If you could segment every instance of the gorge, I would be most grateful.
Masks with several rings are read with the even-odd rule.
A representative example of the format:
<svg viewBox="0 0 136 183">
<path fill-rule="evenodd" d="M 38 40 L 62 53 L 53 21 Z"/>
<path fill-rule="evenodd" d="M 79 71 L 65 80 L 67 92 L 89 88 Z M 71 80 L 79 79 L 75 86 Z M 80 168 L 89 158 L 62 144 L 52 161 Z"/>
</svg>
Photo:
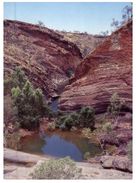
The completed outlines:
<svg viewBox="0 0 136 183">
<path fill-rule="evenodd" d="M 114 156 L 126 158 L 128 145 L 132 140 L 132 52 L 132 21 L 129 21 L 109 36 L 96 36 L 83 34 L 79 34 L 55 31 L 39 25 L 35 25 L 19 21 L 5 20 L 4 23 L 4 79 L 9 80 L 16 67 L 19 65 L 35 88 L 40 88 L 44 94 L 44 98 L 49 106 L 53 110 L 53 115 L 41 119 L 41 128 L 45 136 L 41 139 L 38 129 L 32 135 L 30 130 L 26 130 L 21 137 L 23 145 L 21 151 L 39 155 L 42 148 L 44 154 L 53 155 L 55 158 L 57 154 L 57 149 L 62 149 L 59 155 L 61 157 L 72 154 L 73 159 L 77 161 L 84 161 L 83 155 L 89 151 L 89 157 L 87 161 L 96 161 L 96 164 L 101 162 L 106 169 L 106 162 L 110 163 Z M 117 121 L 113 120 L 111 116 L 106 117 L 107 113 L 107 109 L 110 104 L 110 100 L 114 92 L 118 94 L 120 99 L 124 101 L 123 105 L 117 116 Z M 95 112 L 95 125 L 90 131 L 89 126 L 82 126 L 80 123 L 81 112 L 83 107 L 92 107 Z M 62 126 L 58 129 L 53 126 L 56 122 L 57 118 L 65 117 L 69 118 L 73 115 L 79 115 L 78 122 L 75 120 L 78 125 L 73 125 L 69 131 Z M 108 168 L 112 168 L 129 172 L 131 178 L 132 168 L 132 160 L 126 162 L 121 164 L 119 159 L 115 167 L 115 163 L 108 164 Z M 15 133 L 8 127 L 16 124 L 11 124 L 10 116 L 4 125 L 11 133 Z M 10 86 L 4 93 L 6 98 L 12 100 L 11 93 L 9 92 Z M 103 155 L 109 155 L 108 160 L 103 158 Z M 51 130 L 47 129 L 51 124 Z M 5 108 L 9 109 L 6 103 Z M 13 110 L 11 106 L 9 110 Z M 82 135 L 84 129 L 84 137 Z M 50 151 L 53 146 L 55 148 Z M 65 153 L 69 150 L 69 154 Z M 97 139 L 97 143 L 92 143 L 96 141 Z M 7 152 L 5 159 L 7 159 Z M 97 156 L 95 160 L 95 155 Z"/>
</svg>

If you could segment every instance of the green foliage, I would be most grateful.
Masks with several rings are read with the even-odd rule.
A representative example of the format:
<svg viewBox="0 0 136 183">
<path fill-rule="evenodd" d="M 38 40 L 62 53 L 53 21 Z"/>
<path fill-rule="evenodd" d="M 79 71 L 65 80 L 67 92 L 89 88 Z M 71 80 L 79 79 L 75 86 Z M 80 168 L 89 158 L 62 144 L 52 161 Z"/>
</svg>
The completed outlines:
<svg viewBox="0 0 136 183">
<path fill-rule="evenodd" d="M 55 160 L 50 160 L 42 162 L 38 165 L 37 166 L 33 172 L 31 173 L 32 179 L 79 179 L 77 178 L 81 177 L 81 169 L 77 168 L 75 162 L 68 157 L 64 157 L 66 158 L 62 158 Z"/>
<path fill-rule="evenodd" d="M 92 129 L 93 131 L 95 124 L 95 112 L 93 108 L 89 107 L 83 107 L 80 112 L 80 125 L 83 127 L 88 127 Z"/>
<path fill-rule="evenodd" d="M 39 20 L 38 23 L 39 27 L 42 28 L 40 27 L 45 27 L 44 23 L 43 22 Z"/>
<path fill-rule="evenodd" d="M 59 117 L 59 118 L 56 123 L 57 127 L 58 127 L 63 130 L 68 129 L 69 131 L 72 127 L 73 126 L 77 126 L 79 122 L 79 115 L 75 112 L 72 113 L 67 115 L 66 114 L 63 116 Z"/>
<path fill-rule="evenodd" d="M 27 79 L 26 75 L 25 75 L 24 71 L 22 71 L 20 67 L 16 67 L 12 74 L 10 75 L 12 76 L 4 80 L 4 95 L 8 95 L 11 94 L 11 90 L 13 87 L 17 88 L 15 87 L 19 87 L 21 90 L 24 85 Z"/>
<path fill-rule="evenodd" d="M 88 138 L 90 137 L 91 132 L 90 128 L 83 128 L 82 131 L 82 135 Z"/>
<path fill-rule="evenodd" d="M 67 77 L 71 78 L 74 73 L 74 70 L 72 68 L 68 68 L 66 71 L 66 73 Z"/>
<path fill-rule="evenodd" d="M 71 117 L 73 121 L 73 126 L 78 126 L 79 124 L 79 114 L 76 112 L 74 112 L 70 114 Z"/>
<path fill-rule="evenodd" d="M 11 78 L 13 86 L 14 87 L 19 87 L 21 90 L 23 88 L 25 83 L 26 83 L 27 79 L 27 78 L 24 72 L 21 68 L 22 67 L 16 67 L 14 72 L 12 74 Z"/>
<path fill-rule="evenodd" d="M 49 125 L 47 127 L 49 131 L 54 131 L 56 127 L 56 126 L 55 122 L 51 122 L 47 124 Z"/>
<path fill-rule="evenodd" d="M 11 89 L 11 91 L 12 97 L 16 98 L 20 96 L 21 92 L 20 88 L 18 87 L 15 88 L 15 87 Z"/>
<path fill-rule="evenodd" d="M 74 122 L 71 116 L 69 115 L 65 118 L 64 123 L 67 129 L 71 129 L 72 125 L 73 127 L 73 122 Z"/>
<path fill-rule="evenodd" d="M 112 126 L 110 122 L 108 122 L 104 124 L 102 128 L 103 131 L 107 132 L 111 132 L 112 130 Z"/>
<path fill-rule="evenodd" d="M 95 113 L 93 108 L 89 107 L 84 107 L 80 110 L 79 115 L 77 112 L 69 113 L 71 114 L 66 114 L 62 116 L 59 116 L 56 122 L 56 127 L 58 127 L 64 130 L 66 129 L 70 130 L 73 126 L 77 127 L 78 126 L 89 128 L 93 130 L 95 125 Z"/>
<path fill-rule="evenodd" d="M 107 110 L 108 114 L 109 114 L 113 117 L 112 118 L 116 119 L 118 116 L 124 103 L 124 102 L 119 96 L 117 93 L 115 93 L 111 96 L 110 101 L 110 105 L 109 105 Z"/>
<path fill-rule="evenodd" d="M 12 133 L 9 132 L 7 128 L 4 133 L 4 143 L 5 147 L 17 150 L 21 149 L 20 148 L 20 139 L 21 137 L 18 131 L 15 131 Z"/>
<path fill-rule="evenodd" d="M 85 152 L 84 157 L 85 160 L 88 160 L 90 157 L 90 152 Z"/>
<path fill-rule="evenodd" d="M 111 26 L 114 27 L 115 30 L 119 28 L 125 24 L 126 23 L 130 21 L 132 21 L 133 15 L 133 13 L 132 2 L 131 5 L 129 5 L 125 6 L 122 10 L 122 20 L 121 21 L 117 20 L 116 21 L 114 17 L 112 20 Z"/>
<path fill-rule="evenodd" d="M 24 76 L 23 72 L 18 71 L 19 74 L 14 74 L 16 79 L 16 84 L 18 84 L 20 85 L 15 87 L 11 90 L 13 102 L 17 110 L 17 116 L 18 122 L 22 128 L 32 129 L 40 127 L 39 126 L 39 119 L 44 116 L 48 116 L 50 110 L 45 102 L 45 100 L 41 90 L 39 88 L 35 89 L 34 88 L 32 84 L 31 84 L 29 80 L 24 80 L 25 76 Z M 22 73 L 22 77 L 21 75 L 20 73 Z M 19 82 L 21 83 L 18 83 Z"/>
</svg>

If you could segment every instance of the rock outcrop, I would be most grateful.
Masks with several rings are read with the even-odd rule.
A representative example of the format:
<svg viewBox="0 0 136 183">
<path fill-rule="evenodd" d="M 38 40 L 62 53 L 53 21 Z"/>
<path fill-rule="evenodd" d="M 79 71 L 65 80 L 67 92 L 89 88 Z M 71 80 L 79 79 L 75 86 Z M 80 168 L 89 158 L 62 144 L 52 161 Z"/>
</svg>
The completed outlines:
<svg viewBox="0 0 136 183">
<path fill-rule="evenodd" d="M 95 51 L 82 62 L 78 66 L 76 70 L 75 77 L 70 81 L 71 83 L 70 85 L 66 86 L 64 92 L 63 92 L 59 101 L 59 106 L 61 110 L 77 110 L 81 108 L 81 106 L 90 106 L 94 107 L 97 114 L 105 112 L 109 103 L 110 98 L 113 93 L 117 92 L 121 98 L 125 100 L 125 111 L 132 111 L 132 22 L 128 22 L 128 23 L 116 31 L 109 37 L 99 46 L 97 47 Z"/>
<path fill-rule="evenodd" d="M 67 73 L 68 68 L 74 70 L 81 61 L 82 56 L 78 48 L 75 44 L 65 40 L 62 35 L 57 34 L 56 32 L 47 28 L 36 25 L 21 22 L 17 21 L 5 20 L 4 23 L 4 68 L 5 78 L 9 78 L 11 73 L 15 68 L 17 66 L 21 66 L 30 80 L 31 80 L 36 87 L 40 87 L 43 90 L 47 97 L 53 96 L 56 91 L 57 93 L 58 88 L 68 80 Z"/>
<path fill-rule="evenodd" d="M 37 165 L 38 164 L 42 161 L 47 161 L 52 158 L 50 157 L 48 157 L 30 154 L 22 152 L 16 151 L 9 149 L 4 149 L 4 158 L 6 161 L 6 163 L 4 165 L 4 179 L 31 179 L 31 174 Z M 76 162 L 76 166 L 81 169 L 82 169 L 82 175 L 81 179 L 124 179 L 132 179 L 132 174 L 128 172 L 124 172 L 113 169 L 103 169 L 101 165 L 97 164 L 93 164 L 81 162 Z"/>
<path fill-rule="evenodd" d="M 100 161 L 102 165 L 103 168 L 112 168 L 124 171 L 132 172 L 132 161 L 130 160 L 125 156 L 124 157 L 122 156 L 123 157 L 119 156 L 102 156 Z"/>
<path fill-rule="evenodd" d="M 58 31 L 59 34 L 63 35 L 65 39 L 71 42 L 72 42 L 77 45 L 77 46 L 80 50 L 82 54 L 83 58 L 84 58 L 93 51 L 94 51 L 94 49 L 100 45 L 108 36 L 96 35 L 92 35 L 85 32 L 85 33 L 74 32 Z"/>
</svg>

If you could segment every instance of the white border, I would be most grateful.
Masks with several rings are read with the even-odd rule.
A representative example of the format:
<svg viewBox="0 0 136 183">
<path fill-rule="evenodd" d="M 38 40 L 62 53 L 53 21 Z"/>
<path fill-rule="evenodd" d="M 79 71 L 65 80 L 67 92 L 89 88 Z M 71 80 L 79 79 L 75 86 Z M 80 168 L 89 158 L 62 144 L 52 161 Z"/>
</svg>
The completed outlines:
<svg viewBox="0 0 136 183">
<path fill-rule="evenodd" d="M 135 173 L 136 167 L 136 150 L 135 146 L 136 132 L 136 120 L 135 122 L 136 117 L 135 108 L 136 100 L 134 96 L 136 96 L 136 74 L 135 70 L 136 66 L 136 37 L 135 39 L 136 31 L 136 24 L 135 26 L 136 18 L 135 14 L 136 10 L 136 1 L 125 0 L 123 1 L 119 0 L 113 1 L 115 0 L 106 1 L 108 0 L 100 1 L 95 0 L 97 1 L 84 0 L 86 1 L 80 0 L 73 0 L 75 1 L 69 0 L 58 0 L 60 1 L 55 0 L 51 0 L 47 1 L 43 0 L 40 0 L 40 2 L 133 2 L 133 22 L 134 26 L 133 37 L 133 140 L 133 171 L 134 169 L 133 175 L 133 179 L 131 180 L 95 180 L 97 179 L 91 180 L 65 180 L 67 181 L 61 180 L 55 180 L 57 181 L 51 180 L 42 180 L 45 182 L 54 182 L 59 183 L 64 181 L 65 182 L 71 181 L 74 182 L 78 182 L 82 183 L 84 182 L 89 183 L 94 181 L 101 182 L 121 182 L 136 182 L 136 171 Z M 0 146 L 0 169 L 0 181 L 7 182 L 14 182 L 14 183 L 19 181 L 24 182 L 24 180 L 3 180 L 3 134 L 2 136 L 3 130 L 3 61 L 3 34 L 0 34 L 1 45 L 0 48 L 0 82 L 1 85 L 0 90 L 0 105 L 1 103 L 0 112 L 0 127 L 1 131 Z M 27 1 L 25 0 L 21 1 L 17 0 L 13 1 L 14 0 L 9 0 L 7 1 L 0 1 L 0 32 L 4 33 L 3 32 L 3 2 L 39 2 L 36 0 L 32 0 Z M 25 182 L 27 181 L 32 182 L 30 181 L 38 182 L 41 180 L 25 180 Z"/>
</svg>

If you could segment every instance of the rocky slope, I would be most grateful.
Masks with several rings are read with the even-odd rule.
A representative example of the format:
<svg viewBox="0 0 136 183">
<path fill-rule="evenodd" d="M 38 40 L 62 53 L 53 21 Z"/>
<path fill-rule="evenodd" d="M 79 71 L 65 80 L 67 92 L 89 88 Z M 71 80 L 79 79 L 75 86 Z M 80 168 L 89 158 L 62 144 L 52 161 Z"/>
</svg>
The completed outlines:
<svg viewBox="0 0 136 183">
<path fill-rule="evenodd" d="M 57 90 L 59 86 L 68 80 L 66 73 L 68 69 L 74 70 L 80 62 L 82 57 L 80 51 L 75 44 L 65 40 L 62 35 L 60 35 L 53 31 L 47 28 L 38 26 L 39 25 L 34 25 L 17 21 L 5 20 L 4 23 L 4 70 L 5 78 L 10 77 L 11 72 L 15 69 L 16 66 L 21 66 L 29 78 L 33 83 L 36 87 L 40 87 L 48 97 L 54 95 Z"/>
<path fill-rule="evenodd" d="M 132 22 L 129 22 L 125 25 L 119 29 L 115 32 L 109 37 L 99 46 L 93 51 L 91 55 L 84 59 L 84 61 L 80 64 L 78 66 L 76 70 L 75 77 L 71 80 L 71 84 L 67 86 L 61 96 L 59 101 L 59 105 L 61 110 L 74 110 L 78 109 L 82 106 L 90 105 L 95 108 L 97 114 L 105 112 L 109 103 L 109 100 L 112 94 L 116 92 L 120 95 L 119 96 L 125 100 L 125 110 L 130 111 L 132 110 Z"/>
<path fill-rule="evenodd" d="M 41 161 L 47 161 L 52 158 L 50 157 L 40 156 L 26 153 L 12 150 L 10 149 L 4 149 L 4 160 L 6 161 L 4 165 L 4 179 L 31 179 L 31 175 L 30 175 L 36 167 L 37 166 L 43 162 Z M 132 173 L 119 171 L 115 169 L 104 169 L 101 167 L 103 166 L 111 166 L 106 168 L 112 168 L 111 161 L 108 160 L 108 157 L 103 157 L 102 162 L 103 160 L 103 162 L 102 166 L 100 164 L 96 164 L 80 162 L 76 162 L 76 166 L 82 170 L 82 175 L 81 179 L 132 179 Z M 119 164 L 121 167 L 121 168 L 126 166 L 126 164 L 121 164 L 121 166 L 119 161 L 118 163 L 117 161 L 116 166 Z M 123 158 L 117 158 L 119 159 L 118 161 Z"/>
<path fill-rule="evenodd" d="M 106 36 L 98 35 L 93 35 L 85 33 L 72 32 L 58 31 L 59 34 L 63 35 L 65 39 L 71 42 L 72 42 L 77 45 L 77 46 L 80 50 L 82 54 L 83 58 L 85 58 L 89 54 L 99 45 L 105 40 Z"/>
</svg>

